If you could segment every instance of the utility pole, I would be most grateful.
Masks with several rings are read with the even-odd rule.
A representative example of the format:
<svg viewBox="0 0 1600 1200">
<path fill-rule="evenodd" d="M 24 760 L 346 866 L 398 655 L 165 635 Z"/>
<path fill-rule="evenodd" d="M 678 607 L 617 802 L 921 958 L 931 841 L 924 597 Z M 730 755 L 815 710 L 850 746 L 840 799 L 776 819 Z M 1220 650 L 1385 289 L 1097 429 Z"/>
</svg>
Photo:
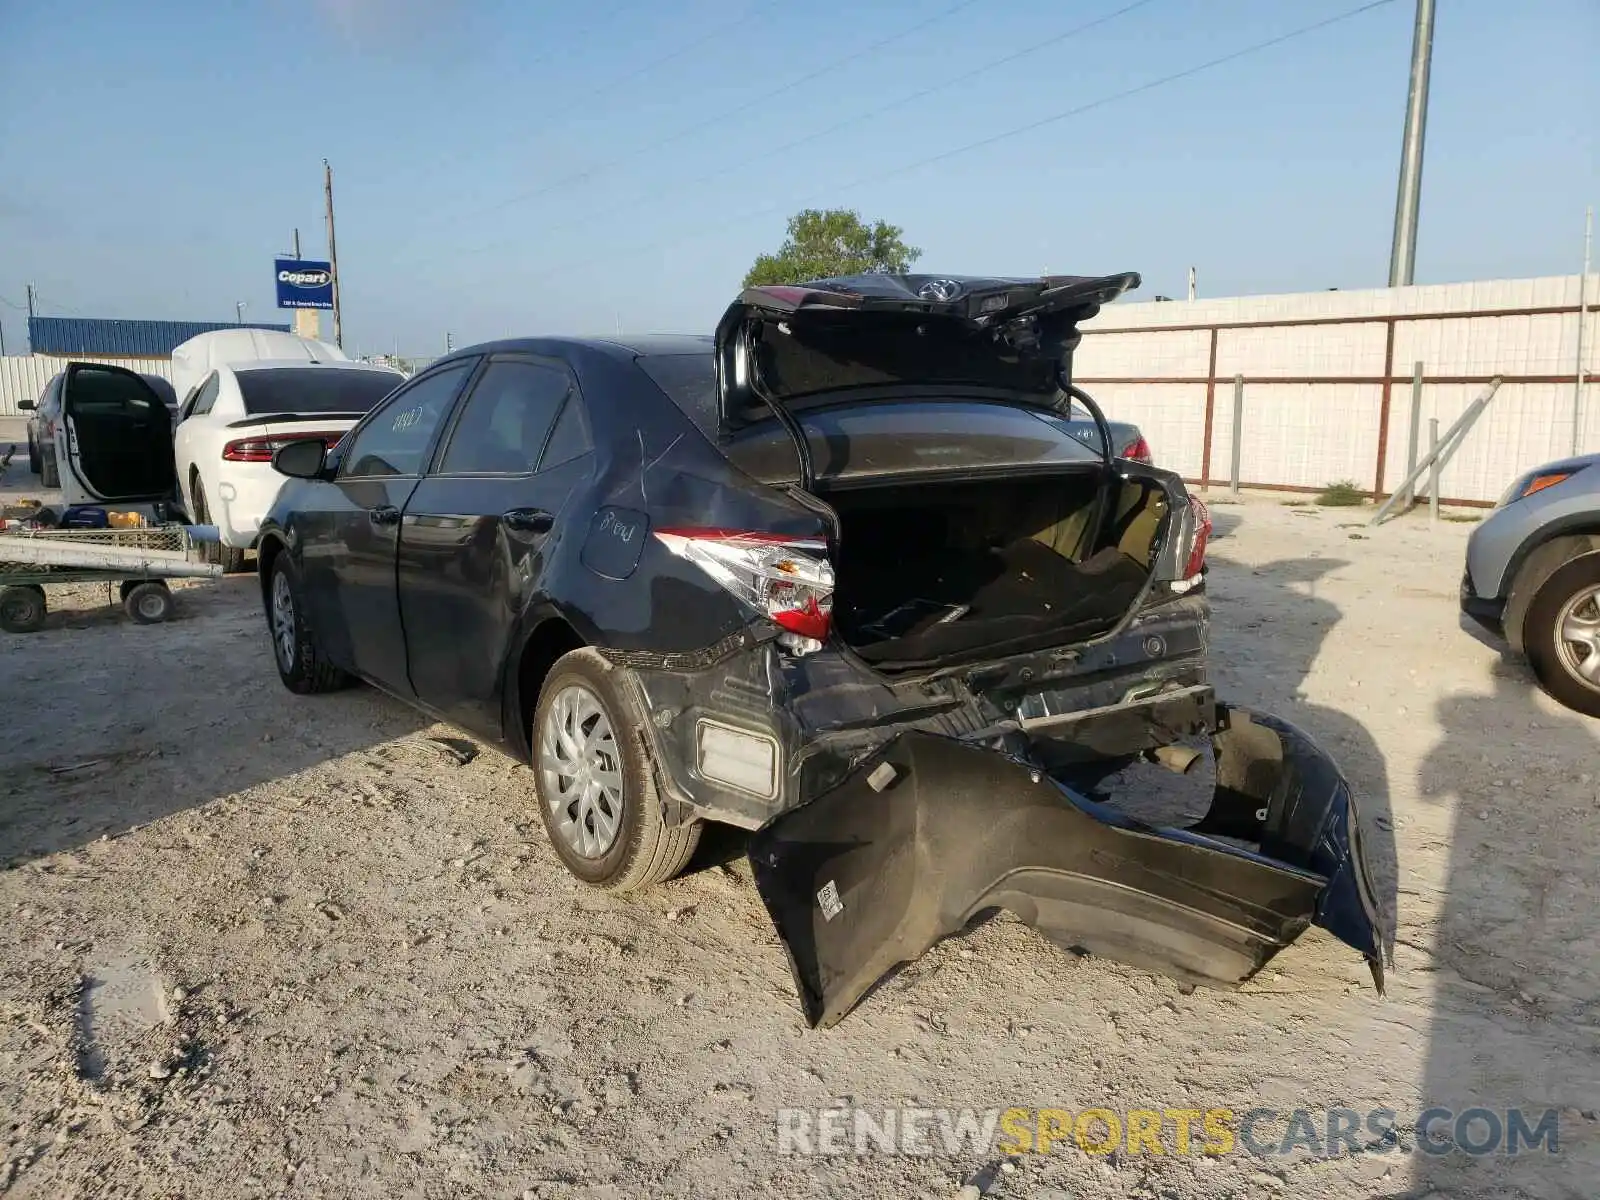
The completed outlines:
<svg viewBox="0 0 1600 1200">
<path fill-rule="evenodd" d="M 334 343 L 342 349 L 341 291 L 336 247 L 334 210 L 331 167 L 327 159 L 324 159 L 326 220 L 330 268 L 332 273 L 333 321 Z"/>
<path fill-rule="evenodd" d="M 1434 24 L 1434 0 L 1417 0 L 1407 112 L 1404 131 L 1389 279 L 1389 287 L 1411 286 L 1414 280 L 1418 220 Z"/>
<path fill-rule="evenodd" d="M 35 290 L 33 284 L 29 283 L 25 285 L 26 287 L 27 314 L 30 320 L 35 316 Z"/>
<path fill-rule="evenodd" d="M 300 233 L 297 227 L 293 231 L 293 257 L 298 261 L 301 257 Z"/>
<path fill-rule="evenodd" d="M 1584 255 L 1580 286 L 1578 323 L 1571 439 L 1571 455 L 1576 456 L 1579 452 L 1582 421 L 1582 402 L 1585 377 L 1584 366 L 1585 338 L 1588 315 L 1588 281 L 1591 265 L 1593 210 L 1592 206 L 1586 209 Z"/>
<path fill-rule="evenodd" d="M 448 331 L 445 332 L 445 351 L 448 356 L 453 350 L 453 339 L 452 334 Z"/>
<path fill-rule="evenodd" d="M 236 325 L 243 325 L 242 314 L 243 310 L 246 305 L 245 301 L 240 300 L 235 302 L 236 314 Z"/>
<path fill-rule="evenodd" d="M 1191 266 L 1188 270 L 1188 286 L 1187 297 L 1189 301 L 1195 301 L 1197 294 L 1197 274 L 1195 266 Z"/>
</svg>

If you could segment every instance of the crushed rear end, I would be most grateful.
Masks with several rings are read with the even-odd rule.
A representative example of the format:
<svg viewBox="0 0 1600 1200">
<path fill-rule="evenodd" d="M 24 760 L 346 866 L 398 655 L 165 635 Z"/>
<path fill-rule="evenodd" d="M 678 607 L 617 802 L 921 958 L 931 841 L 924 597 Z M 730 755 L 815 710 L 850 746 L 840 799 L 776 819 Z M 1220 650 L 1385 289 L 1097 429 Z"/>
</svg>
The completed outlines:
<svg viewBox="0 0 1600 1200">
<path fill-rule="evenodd" d="M 1205 664 L 1208 612 L 1202 572 L 1210 517 L 1174 474 L 1121 457 L 1103 413 L 1069 379 L 1079 323 L 1138 280 L 1135 275 L 1026 281 L 874 276 L 747 291 L 726 315 L 716 335 L 718 447 L 739 479 L 701 486 L 682 471 L 680 508 L 657 503 L 645 561 L 660 578 L 714 582 L 739 601 L 746 624 L 702 651 L 612 654 L 637 689 L 665 799 L 679 817 L 723 820 L 755 831 L 749 851 L 758 888 L 789 953 L 806 1018 L 816 1026 L 837 1022 L 885 975 L 989 909 L 1008 909 L 1061 946 L 1116 958 L 1197 984 L 1237 985 L 1314 923 L 1363 954 L 1382 988 L 1383 919 L 1364 854 L 1361 813 L 1336 765 L 1300 731 L 1267 715 L 1230 710 L 1215 698 Z M 1201 820 L 1147 824 L 1093 798 L 1078 782 L 1085 768 L 1171 754 L 1186 764 L 1202 745 L 1216 782 Z M 1089 410 L 1099 437 L 1086 443 L 1072 404 Z"/>
<path fill-rule="evenodd" d="M 1270 716 L 1223 710 L 1213 740 L 1217 772 L 1211 806 L 1199 824 L 1187 829 L 1154 827 L 1085 798 L 1026 760 L 958 741 L 914 732 L 899 737 L 826 795 L 768 825 L 753 838 L 749 851 L 757 886 L 787 950 L 805 1016 L 814 1027 L 835 1025 L 883 978 L 990 909 L 1007 909 L 1063 949 L 1100 955 L 1163 973 L 1191 985 L 1234 986 L 1248 979 L 1311 924 L 1319 925 L 1365 956 L 1379 991 L 1383 987 L 1381 911 L 1362 851 L 1360 810 L 1338 768 L 1304 733 Z"/>
</svg>

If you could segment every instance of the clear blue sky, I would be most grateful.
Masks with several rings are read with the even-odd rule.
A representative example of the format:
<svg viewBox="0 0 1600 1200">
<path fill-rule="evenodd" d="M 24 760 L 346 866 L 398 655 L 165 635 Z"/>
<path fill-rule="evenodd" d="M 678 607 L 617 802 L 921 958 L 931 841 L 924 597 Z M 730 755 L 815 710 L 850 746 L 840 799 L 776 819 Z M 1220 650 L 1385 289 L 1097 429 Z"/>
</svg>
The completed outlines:
<svg viewBox="0 0 1600 1200">
<path fill-rule="evenodd" d="M 1130 5 L 1124 0 L 605 0 L 561 5 L 513 0 L 86 1 L 68 6 L 0 0 L 0 299 L 18 305 L 31 280 L 47 314 L 229 320 L 241 298 L 249 319 L 286 319 L 272 308 L 271 260 L 299 225 L 308 258 L 323 253 L 321 158 L 334 163 L 348 349 L 437 353 L 448 328 L 459 343 L 512 333 L 707 330 L 757 253 L 777 247 L 790 211 L 842 205 L 902 225 L 927 269 L 956 273 L 1143 271 L 1143 295 L 1182 294 L 1186 267 L 1197 266 L 1202 295 L 1378 286 L 1385 283 L 1414 4 L 1400 0 L 1277 47 L 918 168 L 897 169 L 1126 91 L 1355 6 L 1360 0 L 1148 0 L 1071 39 L 1058 35 Z M 1577 272 L 1584 206 L 1600 202 L 1600 11 L 1595 0 L 1440 0 L 1418 263 L 1418 282 Z M 9 348 L 22 342 L 21 314 L 0 303 Z M 993 60 L 1037 48 L 1008 65 L 964 77 Z"/>
</svg>

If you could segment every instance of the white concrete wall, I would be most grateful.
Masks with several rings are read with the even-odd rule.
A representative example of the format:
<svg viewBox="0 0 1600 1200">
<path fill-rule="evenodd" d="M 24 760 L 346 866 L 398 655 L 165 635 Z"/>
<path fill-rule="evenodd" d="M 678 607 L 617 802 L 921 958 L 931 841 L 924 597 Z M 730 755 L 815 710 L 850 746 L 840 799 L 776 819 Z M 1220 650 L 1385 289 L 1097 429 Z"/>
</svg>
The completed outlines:
<svg viewBox="0 0 1600 1200">
<path fill-rule="evenodd" d="M 1388 326 L 1383 322 L 1271 327 L 1273 321 L 1445 313 L 1437 319 L 1396 321 L 1383 490 L 1395 489 L 1406 472 L 1413 363 L 1421 360 L 1426 377 L 1555 376 L 1562 382 L 1506 382 L 1444 473 L 1442 492 L 1453 499 L 1494 500 L 1518 472 L 1570 452 L 1578 323 L 1577 312 L 1512 316 L 1473 315 L 1504 309 L 1576 307 L 1580 278 L 1575 276 L 1352 291 L 1111 305 L 1089 324 L 1074 365 L 1076 377 L 1112 416 L 1141 424 L 1159 462 L 1197 480 L 1202 464 L 1211 330 L 1179 327 L 1218 325 L 1210 479 L 1227 480 L 1231 460 L 1234 374 L 1245 375 L 1240 476 L 1248 483 L 1313 488 L 1350 478 L 1369 490 L 1375 486 Z M 1439 417 L 1443 433 L 1485 384 L 1429 381 L 1422 389 L 1419 441 L 1425 450 L 1429 417 Z M 1600 386 L 1590 380 L 1584 390 L 1580 452 L 1600 451 Z M 1590 276 L 1585 369 L 1592 376 L 1600 356 L 1600 277 Z M 1361 380 L 1341 383 L 1270 383 L 1271 378 L 1303 379 L 1327 377 Z"/>
<path fill-rule="evenodd" d="M 164 378 L 171 379 L 171 365 L 169 359 L 123 358 L 90 356 L 62 357 L 46 355 L 0 356 L 0 417 L 18 416 L 17 401 L 23 399 L 37 400 L 51 378 L 63 370 L 68 362 L 79 361 L 102 363 Z"/>
</svg>

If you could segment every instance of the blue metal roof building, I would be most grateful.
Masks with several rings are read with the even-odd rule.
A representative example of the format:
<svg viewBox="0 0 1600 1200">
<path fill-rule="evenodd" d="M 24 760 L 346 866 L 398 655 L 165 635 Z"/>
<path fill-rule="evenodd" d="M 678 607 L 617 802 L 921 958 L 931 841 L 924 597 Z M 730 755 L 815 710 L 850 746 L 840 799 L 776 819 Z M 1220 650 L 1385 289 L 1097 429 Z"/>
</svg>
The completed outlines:
<svg viewBox="0 0 1600 1200">
<path fill-rule="evenodd" d="M 46 317 L 28 318 L 29 345 L 32 353 L 56 356 L 79 356 L 168 358 L 176 346 L 199 334 L 241 327 L 233 323 Z M 289 324 L 265 324 L 252 322 L 246 327 L 288 332 Z"/>
</svg>

